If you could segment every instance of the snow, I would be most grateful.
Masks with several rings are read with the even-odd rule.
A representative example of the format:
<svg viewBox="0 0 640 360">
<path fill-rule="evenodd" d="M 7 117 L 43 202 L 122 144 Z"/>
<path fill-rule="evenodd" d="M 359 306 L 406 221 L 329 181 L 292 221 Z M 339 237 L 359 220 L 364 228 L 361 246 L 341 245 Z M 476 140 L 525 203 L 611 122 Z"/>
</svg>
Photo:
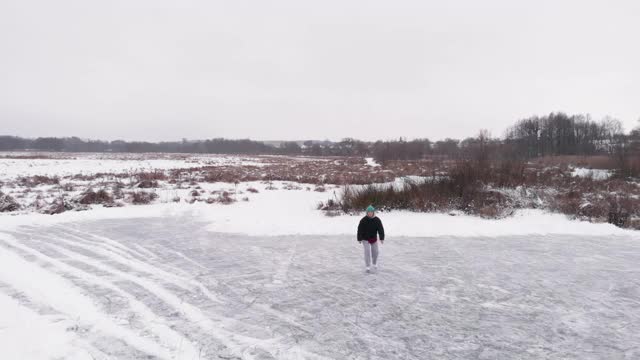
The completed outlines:
<svg viewBox="0 0 640 360">
<path fill-rule="evenodd" d="M 572 176 L 577 177 L 590 178 L 594 180 L 607 180 L 612 176 L 612 172 L 609 170 L 599 169 L 577 168 L 572 169 Z"/>
<path fill-rule="evenodd" d="M 99 206 L 90 211 L 68 212 L 54 216 L 33 213 L 13 216 L 8 214 L 0 214 L 0 228 L 9 229 L 20 225 L 39 224 L 53 224 L 85 220 L 102 219 L 165 217 L 178 216 L 186 211 L 206 221 L 206 229 L 213 232 L 235 233 L 256 236 L 295 235 L 352 235 L 360 215 L 329 217 L 317 210 L 317 203 L 339 196 L 342 187 L 331 187 L 325 192 L 305 191 L 309 184 L 301 184 L 301 190 L 284 190 L 285 185 L 291 183 L 275 181 L 271 185 L 259 182 L 248 182 L 238 185 L 238 190 L 245 193 L 231 196 L 238 198 L 248 197 L 249 201 L 239 201 L 231 205 L 207 204 L 203 202 L 193 204 L 169 202 L 174 195 L 186 197 L 188 190 L 177 191 L 173 190 L 159 191 L 159 198 L 167 203 L 119 208 L 103 208 Z M 487 219 L 461 214 L 455 216 L 445 213 L 419 213 L 407 211 L 396 211 L 378 214 L 393 236 L 439 237 L 444 236 L 477 236 L 490 237 L 512 235 L 551 234 L 584 235 L 636 235 L 636 231 L 622 229 L 610 224 L 601 224 L 572 220 L 561 214 L 548 213 L 542 210 L 528 209 L 517 211 L 514 216 L 497 220 Z M 235 191 L 235 185 L 226 183 L 201 184 L 207 192 L 218 190 Z M 247 188 L 259 189 L 257 194 L 246 192 Z M 266 190 L 272 186 L 278 190 Z"/>
<path fill-rule="evenodd" d="M 2 316 L 0 316 L 0 348 L 4 359 L 12 359 L 45 360 L 55 358 L 74 360 L 92 360 L 91 356 L 72 332 L 66 330 L 71 322 L 61 321 L 55 316 L 41 316 L 26 307 L 7 295 L 0 293 L 0 309 L 2 309 Z"/>
<path fill-rule="evenodd" d="M 342 189 L 332 189 L 331 192 L 321 193 L 298 191 L 273 191 L 263 190 L 258 194 L 252 196 L 249 202 L 241 202 L 228 207 L 197 206 L 195 211 L 209 221 L 208 231 L 238 233 L 257 236 L 264 235 L 353 235 L 359 216 L 349 216 L 327 217 L 315 209 L 315 204 L 338 195 Z M 466 215 L 453 216 L 441 213 L 418 213 L 407 211 L 396 211 L 378 214 L 392 234 L 396 236 L 423 236 L 428 237 L 451 236 L 493 236 L 539 234 L 613 235 L 635 233 L 633 231 L 621 229 L 610 224 L 596 224 L 569 220 L 565 215 L 548 213 L 541 210 L 520 210 L 512 217 L 499 220 L 492 220 Z M 253 184 L 257 189 L 262 189 L 261 184 Z"/>
<path fill-rule="evenodd" d="M 116 323 L 115 319 L 109 317 L 97 308 L 94 302 L 79 288 L 63 277 L 21 257 L 11 250 L 4 248 L 0 250 L 0 261 L 4 269 L 0 273 L 0 282 L 7 284 L 27 297 L 38 305 L 50 307 L 54 310 L 68 322 L 75 321 L 78 328 L 84 331 L 95 331 L 109 335 L 130 345 L 143 353 L 166 358 L 170 358 L 170 354 L 154 345 L 149 340 L 134 333 Z M 3 236 L 5 244 L 11 245 L 12 241 Z M 17 278 L 16 274 L 21 274 Z"/>
<path fill-rule="evenodd" d="M 39 175 L 54 176 L 90 175 L 98 173 L 122 173 L 144 171 L 177 169 L 216 165 L 232 165 L 241 166 L 245 165 L 258 166 L 264 166 L 260 159 L 226 155 L 222 156 L 212 155 L 202 156 L 192 155 L 179 159 L 147 159 L 138 157 L 119 159 L 112 154 L 108 157 L 104 156 L 92 156 L 87 153 L 78 158 L 27 159 L 0 158 L 0 180 L 7 180 L 22 177 Z"/>
<path fill-rule="evenodd" d="M 378 167 L 380 166 L 373 158 L 369 157 L 368 156 L 365 160 L 368 166 L 374 167 Z"/>
</svg>

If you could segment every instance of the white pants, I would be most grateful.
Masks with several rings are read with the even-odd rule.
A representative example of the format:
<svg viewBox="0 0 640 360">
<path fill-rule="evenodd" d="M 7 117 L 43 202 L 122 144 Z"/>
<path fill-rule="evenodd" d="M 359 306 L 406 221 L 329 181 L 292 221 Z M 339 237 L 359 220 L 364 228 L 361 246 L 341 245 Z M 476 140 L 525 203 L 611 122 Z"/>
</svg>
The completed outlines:
<svg viewBox="0 0 640 360">
<path fill-rule="evenodd" d="M 367 240 L 363 240 L 364 256 L 366 266 L 369 267 L 371 264 L 371 257 L 373 260 L 373 265 L 377 265 L 378 251 L 378 243 L 377 241 L 371 245 Z"/>
</svg>

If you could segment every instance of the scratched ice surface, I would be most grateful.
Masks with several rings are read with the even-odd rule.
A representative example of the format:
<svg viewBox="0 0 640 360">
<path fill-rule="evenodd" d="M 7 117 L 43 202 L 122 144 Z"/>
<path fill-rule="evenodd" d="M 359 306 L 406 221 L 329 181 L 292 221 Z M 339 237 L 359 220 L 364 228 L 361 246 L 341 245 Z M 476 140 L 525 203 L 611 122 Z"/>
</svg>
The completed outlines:
<svg viewBox="0 0 640 360">
<path fill-rule="evenodd" d="M 339 236 L 246 236 L 207 232 L 195 218 L 183 215 L 172 218 L 94 220 L 51 226 L 31 226 L 12 231 L 0 231 L 0 262 L 13 271 L 0 273 L 0 292 L 30 311 L 64 323 L 78 359 L 530 359 L 640 359 L 640 242 L 626 237 L 536 236 L 471 238 L 393 238 L 381 247 L 380 271 L 374 274 L 364 274 L 360 247 L 353 239 Z"/>
</svg>

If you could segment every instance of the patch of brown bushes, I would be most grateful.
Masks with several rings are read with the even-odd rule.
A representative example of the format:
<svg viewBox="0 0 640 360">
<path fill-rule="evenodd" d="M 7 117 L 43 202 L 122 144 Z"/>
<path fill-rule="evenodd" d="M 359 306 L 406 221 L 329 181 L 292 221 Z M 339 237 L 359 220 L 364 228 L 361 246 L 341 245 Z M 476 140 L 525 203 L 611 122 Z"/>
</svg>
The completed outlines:
<svg viewBox="0 0 640 360">
<path fill-rule="evenodd" d="M 229 192 L 225 191 L 223 191 L 223 192 L 219 194 L 217 198 L 216 197 L 215 202 L 223 204 L 230 204 L 236 201 L 231 195 Z"/>
<path fill-rule="evenodd" d="M 77 201 L 81 204 L 86 204 L 84 205 L 93 204 L 106 204 L 113 203 L 114 200 L 110 193 L 104 189 L 101 189 L 96 192 L 91 188 L 90 188 L 80 195 Z"/>
<path fill-rule="evenodd" d="M 51 215 L 59 214 L 70 210 L 74 210 L 78 211 L 88 209 L 84 206 L 74 206 L 71 202 L 65 201 L 67 200 L 61 196 L 56 198 L 50 203 L 40 209 L 40 213 Z"/>
<path fill-rule="evenodd" d="M 550 199 L 550 209 L 581 219 L 596 222 L 607 222 L 623 228 L 635 228 L 632 219 L 640 217 L 640 186 L 621 180 L 590 181 L 582 179 L 578 181 L 572 181 L 564 191 L 559 191 L 557 195 Z"/>
<path fill-rule="evenodd" d="M 543 167 L 564 167 L 573 166 L 594 169 L 606 169 L 611 170 L 617 167 L 616 161 L 609 156 L 603 155 L 584 156 L 576 155 L 559 155 L 557 156 L 547 156 L 536 158 L 530 161 L 532 164 Z"/>
<path fill-rule="evenodd" d="M 169 172 L 169 181 L 188 179 L 195 182 L 221 182 L 232 183 L 254 181 L 287 181 L 320 185 L 325 184 L 361 184 L 376 183 L 392 181 L 395 177 L 408 175 L 427 176 L 439 171 L 445 171 L 450 164 L 444 161 L 423 160 L 408 162 L 404 161 L 392 161 L 383 167 L 373 167 L 366 165 L 361 157 L 345 158 L 325 158 L 313 159 L 307 158 L 302 159 L 276 157 L 270 158 L 266 157 L 261 159 L 265 166 L 242 165 L 244 166 L 232 165 L 202 166 L 184 169 L 174 169 Z"/>
<path fill-rule="evenodd" d="M 36 176 L 24 177 L 19 178 L 18 182 L 21 186 L 30 187 L 34 187 L 42 185 L 57 185 L 61 182 L 58 176 L 51 177 L 44 175 L 34 175 Z"/>
<path fill-rule="evenodd" d="M 448 176 L 436 177 L 420 182 L 406 182 L 401 186 L 382 186 L 373 184 L 362 187 L 346 187 L 339 202 L 339 207 L 346 212 L 361 211 L 371 203 L 382 210 L 393 209 L 405 209 L 428 212 L 457 210 L 487 218 L 499 218 L 510 215 L 517 208 L 541 202 L 543 207 L 578 218 L 598 222 L 608 222 L 623 227 L 633 227 L 640 215 L 640 187 L 633 183 L 617 179 L 599 180 L 571 176 L 568 169 L 554 168 L 547 169 L 534 166 L 525 167 L 523 163 L 515 161 L 498 162 L 488 165 L 470 161 L 461 161 L 450 172 Z M 508 196 L 502 189 L 517 189 L 509 193 L 517 196 Z M 335 209 L 335 205 L 324 210 Z M 517 197 L 531 197 L 524 200 Z"/>
<path fill-rule="evenodd" d="M 132 191 L 127 194 L 128 196 L 128 200 L 133 204 L 139 205 L 144 204 L 148 204 L 154 201 L 158 196 L 155 192 L 139 191 Z"/>
<path fill-rule="evenodd" d="M 0 191 L 0 212 L 10 212 L 20 210 L 21 207 L 19 203 L 12 197 L 6 194 L 5 194 Z"/>
</svg>

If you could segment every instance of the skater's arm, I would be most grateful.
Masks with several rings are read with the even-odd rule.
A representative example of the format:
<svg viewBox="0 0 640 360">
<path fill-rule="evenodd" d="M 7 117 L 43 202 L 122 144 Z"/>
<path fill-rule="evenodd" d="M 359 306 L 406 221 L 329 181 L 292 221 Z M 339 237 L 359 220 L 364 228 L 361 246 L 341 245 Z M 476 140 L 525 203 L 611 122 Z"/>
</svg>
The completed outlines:
<svg viewBox="0 0 640 360">
<path fill-rule="evenodd" d="M 381 241 L 384 241 L 385 237 L 384 228 L 380 219 L 379 218 L 377 219 L 378 231 L 379 237 Z"/>
<path fill-rule="evenodd" d="M 363 239 L 363 223 L 362 219 L 359 223 L 357 231 L 357 239 L 358 241 L 362 241 Z"/>
</svg>

